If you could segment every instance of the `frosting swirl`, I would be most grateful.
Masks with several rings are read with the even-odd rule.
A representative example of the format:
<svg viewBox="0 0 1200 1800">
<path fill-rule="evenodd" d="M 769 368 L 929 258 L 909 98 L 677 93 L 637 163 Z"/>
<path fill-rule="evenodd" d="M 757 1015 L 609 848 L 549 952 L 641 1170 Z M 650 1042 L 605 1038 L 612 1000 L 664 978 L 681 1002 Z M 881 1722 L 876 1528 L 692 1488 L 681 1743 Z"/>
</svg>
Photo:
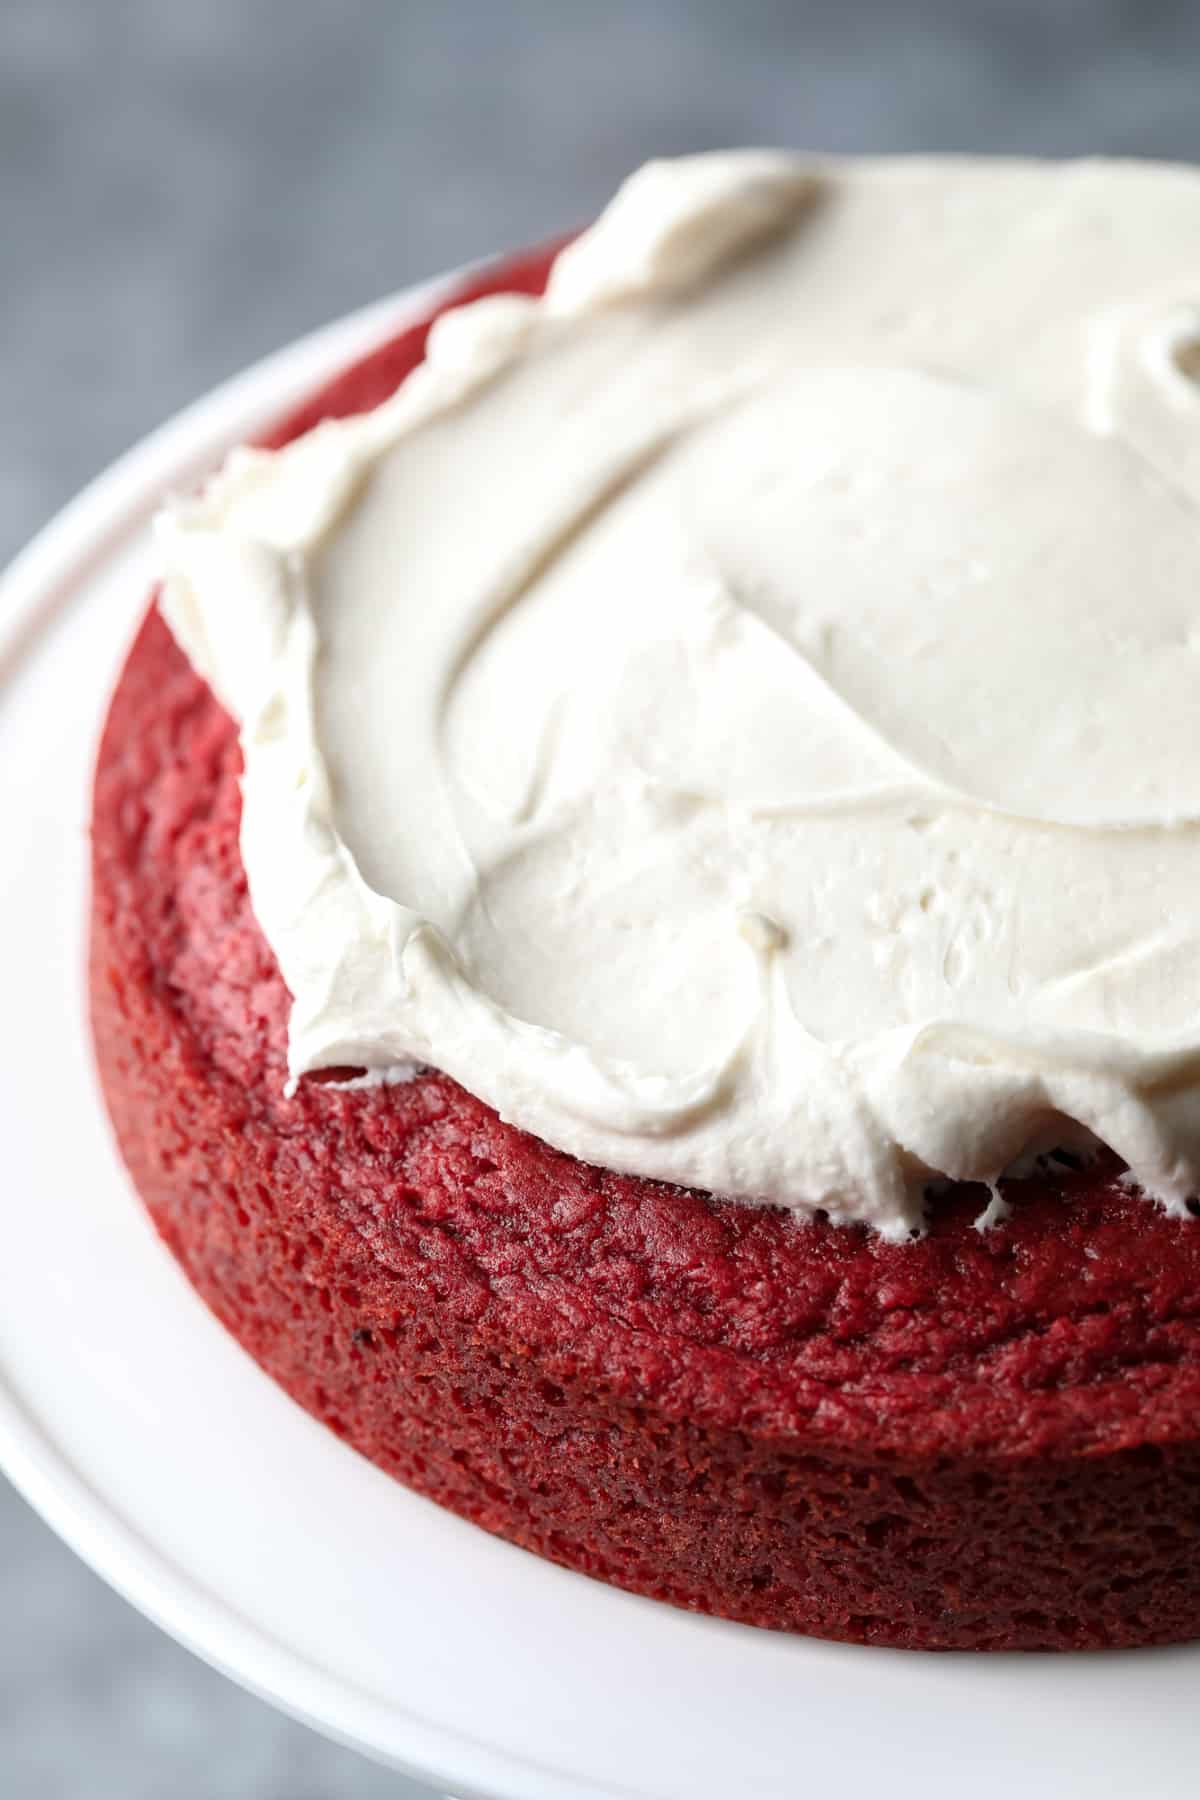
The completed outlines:
<svg viewBox="0 0 1200 1800">
<path fill-rule="evenodd" d="M 425 364 L 375 413 L 321 426 L 281 452 L 237 451 L 199 497 L 173 503 L 158 521 L 168 621 L 240 725 L 245 760 L 242 847 L 253 904 L 291 991 L 290 1068 L 439 1066 L 525 1129 L 603 1165 L 906 1233 L 932 1176 L 993 1182 L 1031 1149 L 1084 1136 L 1110 1144 L 1145 1191 L 1175 1209 L 1200 1188 L 1200 918 L 1191 890 L 1200 861 L 1200 385 L 1200 264 L 1200 175 L 1143 165 L 906 160 L 837 164 L 748 151 L 647 166 L 555 265 L 544 300 L 503 295 L 452 311 L 433 328 Z"/>
</svg>

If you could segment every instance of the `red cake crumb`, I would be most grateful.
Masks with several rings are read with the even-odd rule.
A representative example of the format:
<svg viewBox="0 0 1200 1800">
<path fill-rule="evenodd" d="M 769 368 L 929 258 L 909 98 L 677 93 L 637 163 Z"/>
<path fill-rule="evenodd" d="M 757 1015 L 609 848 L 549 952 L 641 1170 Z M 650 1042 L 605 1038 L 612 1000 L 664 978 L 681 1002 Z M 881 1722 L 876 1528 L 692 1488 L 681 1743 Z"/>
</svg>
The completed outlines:
<svg viewBox="0 0 1200 1800">
<path fill-rule="evenodd" d="M 1113 1162 L 1008 1184 L 1011 1218 L 989 1232 L 974 1229 L 986 1195 L 961 1187 L 938 1199 L 927 1236 L 904 1244 L 588 1167 L 517 1130 L 441 1074 L 357 1092 L 310 1080 L 284 1099 L 288 993 L 250 909 L 238 847 L 240 757 L 233 725 L 152 611 L 125 667 L 104 731 L 95 785 L 91 997 L 99 1072 L 122 1152 L 159 1231 L 215 1314 L 295 1399 L 382 1468 L 477 1524 L 556 1561 L 638 1592 L 748 1623 L 868 1643 L 929 1648 L 1075 1648 L 1173 1642 L 1200 1634 L 1200 1230 L 1122 1189 Z M 377 405 L 424 353 L 424 327 L 405 333 L 334 383 L 267 440 L 278 444 L 320 419 Z M 469 292 L 542 287 L 550 251 L 486 275 Z"/>
</svg>

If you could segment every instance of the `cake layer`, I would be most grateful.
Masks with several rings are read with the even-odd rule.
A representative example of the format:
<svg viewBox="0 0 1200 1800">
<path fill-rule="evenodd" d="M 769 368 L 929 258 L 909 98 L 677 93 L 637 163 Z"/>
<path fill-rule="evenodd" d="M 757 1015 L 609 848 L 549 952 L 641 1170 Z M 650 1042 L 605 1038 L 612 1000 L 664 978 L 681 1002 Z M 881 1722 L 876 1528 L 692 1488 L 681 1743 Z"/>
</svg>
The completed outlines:
<svg viewBox="0 0 1200 1800">
<path fill-rule="evenodd" d="M 286 1097 L 288 992 L 250 906 L 239 849 L 241 762 L 235 726 L 152 612 L 123 673 L 101 744 L 95 796 L 92 1005 L 99 1069 L 122 1151 L 159 1230 L 217 1316 L 298 1401 L 388 1472 L 512 1542 L 639 1592 L 751 1623 L 860 1641 L 924 1647 L 1067 1648 L 1177 1641 L 1200 1633 L 1200 1561 L 1194 1555 L 1200 1463 L 1200 1243 L 1189 1222 L 1169 1218 L 1121 1186 L 1114 1162 L 1076 1170 L 1063 1159 L 1004 1189 L 1012 1213 L 997 1229 L 974 1228 L 987 1193 L 954 1186 L 937 1199 L 926 1236 L 906 1242 L 593 1168 L 516 1129 L 441 1073 L 356 1090 L 310 1078 Z M 371 357 L 307 406 L 283 431 L 382 400 L 422 354 L 418 330 Z M 497 285 L 537 287 L 544 258 L 494 274 Z"/>
</svg>

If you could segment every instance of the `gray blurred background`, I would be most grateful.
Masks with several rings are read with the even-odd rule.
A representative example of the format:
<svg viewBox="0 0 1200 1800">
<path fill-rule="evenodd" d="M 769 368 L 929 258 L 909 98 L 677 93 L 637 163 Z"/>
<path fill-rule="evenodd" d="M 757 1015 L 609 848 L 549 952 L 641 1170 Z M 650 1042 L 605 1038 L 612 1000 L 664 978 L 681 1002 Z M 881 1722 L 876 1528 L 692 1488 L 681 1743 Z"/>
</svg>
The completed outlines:
<svg viewBox="0 0 1200 1800">
<path fill-rule="evenodd" d="M 435 0 L 0 0 L 0 561 L 8 556 L 87 478 L 186 401 L 292 336 L 419 276 L 586 220 L 629 167 L 654 154 L 745 142 L 846 149 L 960 148 L 1051 153 L 1090 151 L 1200 159 L 1200 4 L 1178 0 Z M 413 1800 L 425 1792 L 293 1726 L 188 1657 L 101 1586 L 0 1482 L 0 1796 L 31 1800 Z"/>
</svg>

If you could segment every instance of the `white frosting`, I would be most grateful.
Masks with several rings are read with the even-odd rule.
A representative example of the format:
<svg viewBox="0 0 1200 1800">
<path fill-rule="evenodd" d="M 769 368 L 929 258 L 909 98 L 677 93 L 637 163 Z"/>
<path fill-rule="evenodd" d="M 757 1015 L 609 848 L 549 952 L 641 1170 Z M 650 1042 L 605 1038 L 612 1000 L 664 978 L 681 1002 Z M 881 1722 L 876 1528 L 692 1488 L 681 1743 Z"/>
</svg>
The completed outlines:
<svg viewBox="0 0 1200 1800">
<path fill-rule="evenodd" d="M 1035 1146 L 1093 1135 L 1119 1152 L 1140 1187 L 1175 1208 L 1200 1187 L 1200 386 L 1200 175 L 1144 165 L 905 160 L 823 165 L 762 152 L 653 164 L 628 182 L 595 227 L 558 258 L 544 302 L 506 295 L 456 310 L 434 328 L 426 363 L 374 414 L 321 427 L 282 452 L 239 451 L 199 498 L 172 505 L 159 522 L 167 618 L 241 726 L 245 763 L 242 847 L 254 907 L 291 991 L 290 1070 L 433 1064 L 551 1144 L 607 1166 L 906 1232 L 932 1176 L 991 1181 Z"/>
</svg>

